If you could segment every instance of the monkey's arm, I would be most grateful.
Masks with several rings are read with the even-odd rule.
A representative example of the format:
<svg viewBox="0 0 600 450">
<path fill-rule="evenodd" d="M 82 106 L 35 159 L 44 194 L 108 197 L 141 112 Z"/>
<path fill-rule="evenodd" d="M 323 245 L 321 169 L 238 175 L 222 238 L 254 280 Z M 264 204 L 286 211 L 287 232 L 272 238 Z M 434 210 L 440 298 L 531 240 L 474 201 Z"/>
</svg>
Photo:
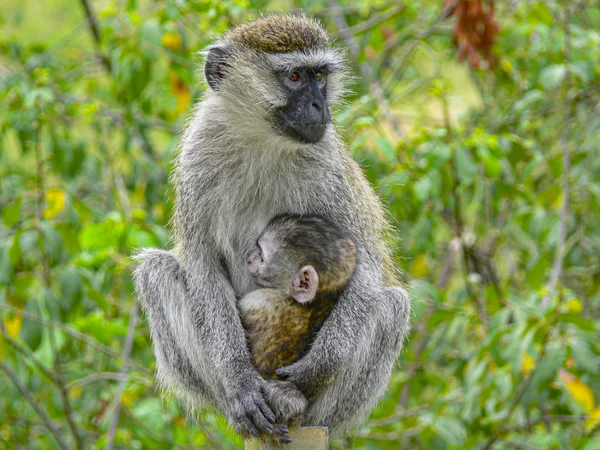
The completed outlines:
<svg viewBox="0 0 600 450">
<path fill-rule="evenodd" d="M 197 407 L 206 401 L 227 415 L 232 425 L 243 435 L 273 434 L 286 441 L 287 428 L 273 424 L 276 419 L 263 397 L 268 394 L 266 383 L 251 365 L 244 335 L 235 303 L 235 295 L 224 273 L 219 272 L 219 263 L 206 261 L 201 257 L 195 258 L 192 264 L 184 270 L 172 253 L 156 250 L 146 250 L 137 257 L 140 263 L 134 274 L 137 293 L 147 313 L 157 361 L 158 376 L 163 386 L 178 393 L 183 400 L 192 407 Z"/>
<path fill-rule="evenodd" d="M 393 364 L 401 349 L 404 337 L 407 332 L 410 307 L 407 292 L 401 288 L 383 288 L 381 259 L 364 254 L 352 278 L 317 335 L 308 354 L 298 362 L 277 370 L 278 375 L 297 384 L 301 391 L 310 398 L 321 395 L 342 372 L 356 375 L 373 371 L 373 364 L 383 365 L 377 375 L 389 373 Z M 338 392 L 338 396 L 355 396 L 366 389 L 363 385 L 351 386 L 352 382 L 346 379 L 342 392 Z"/>
</svg>

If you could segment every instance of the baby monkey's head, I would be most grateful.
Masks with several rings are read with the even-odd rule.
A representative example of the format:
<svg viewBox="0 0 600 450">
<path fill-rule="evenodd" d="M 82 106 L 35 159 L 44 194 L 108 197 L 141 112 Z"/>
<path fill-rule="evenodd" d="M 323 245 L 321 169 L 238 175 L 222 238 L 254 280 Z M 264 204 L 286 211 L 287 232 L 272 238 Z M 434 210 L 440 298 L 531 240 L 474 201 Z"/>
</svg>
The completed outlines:
<svg viewBox="0 0 600 450">
<path fill-rule="evenodd" d="M 337 292 L 344 288 L 354 272 L 356 264 L 356 245 L 344 232 L 334 225 L 319 217 L 307 216 L 283 215 L 273 219 L 259 238 L 248 260 L 249 271 L 255 283 L 261 287 L 279 289 L 283 290 L 298 302 L 303 303 L 312 301 L 318 292 Z"/>
</svg>

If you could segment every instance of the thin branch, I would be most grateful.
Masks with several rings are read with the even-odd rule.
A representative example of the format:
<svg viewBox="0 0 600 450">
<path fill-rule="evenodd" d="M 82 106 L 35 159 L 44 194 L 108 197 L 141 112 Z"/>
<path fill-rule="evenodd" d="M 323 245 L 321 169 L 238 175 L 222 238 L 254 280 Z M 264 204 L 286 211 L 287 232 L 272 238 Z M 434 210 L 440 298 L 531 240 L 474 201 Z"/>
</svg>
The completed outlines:
<svg viewBox="0 0 600 450">
<path fill-rule="evenodd" d="M 554 291 L 563 271 L 563 267 L 566 250 L 565 244 L 567 232 L 570 206 L 569 197 L 570 193 L 569 176 L 571 162 L 570 157 L 569 138 L 571 115 L 571 99 L 569 91 L 571 84 L 571 71 L 569 65 L 571 58 L 571 36 L 569 28 L 571 17 L 571 4 L 567 2 L 564 9 L 563 33 L 565 38 L 564 56 L 566 71 L 563 87 L 564 95 L 564 122 L 563 135 L 561 139 L 561 144 L 563 153 L 562 158 L 562 192 L 563 200 L 560 214 L 559 231 L 556 254 L 551 277 L 547 286 L 547 292 L 542 301 L 541 306 L 544 310 L 547 308 Z"/>
<path fill-rule="evenodd" d="M 41 373 L 53 382 L 57 384 L 60 382 L 59 378 L 44 365 L 35 355 L 28 347 L 23 345 L 16 340 L 11 337 L 6 330 L 1 321 L 0 324 L 0 332 L 4 338 L 4 340 L 10 344 L 17 352 L 22 354 L 29 358 L 30 360 L 36 367 Z"/>
<path fill-rule="evenodd" d="M 395 441 L 399 441 L 419 434 L 425 427 L 424 425 L 419 425 L 402 431 L 386 433 L 373 433 L 362 435 L 361 437 L 368 440 L 378 440 Z"/>
<path fill-rule="evenodd" d="M 79 379 L 71 382 L 67 385 L 67 389 L 71 390 L 78 387 L 82 387 L 89 384 L 102 380 L 114 380 L 118 381 L 122 380 L 128 376 L 125 374 L 109 372 L 102 372 L 89 375 Z"/>
<path fill-rule="evenodd" d="M 507 440 L 503 442 L 514 448 L 529 450 L 542 450 L 538 447 L 536 447 L 526 443 L 516 441 L 508 440 Z"/>
<path fill-rule="evenodd" d="M 110 356 L 117 357 L 117 358 L 121 356 L 118 352 L 102 344 L 96 340 L 80 332 L 62 324 L 34 315 L 5 304 L 0 304 L 0 310 L 10 311 L 28 320 L 34 321 L 49 327 L 59 329 L 69 335 L 89 345 L 95 349 Z M 129 360 L 126 364 L 147 375 L 152 376 L 152 372 L 137 362 Z"/>
<path fill-rule="evenodd" d="M 454 159 L 451 159 L 450 168 L 452 172 L 452 179 L 453 185 L 452 189 L 453 205 L 454 227 L 455 234 L 461 245 L 463 264 L 462 263 L 464 282 L 465 288 L 470 299 L 477 308 L 482 323 L 486 323 L 487 319 L 484 306 L 473 291 L 469 279 L 469 244 L 465 236 L 464 224 L 462 206 L 462 196 L 460 192 L 460 183 L 458 175 L 458 171 Z M 445 95 L 441 96 L 442 111 L 448 139 L 453 133 L 450 116 L 448 101 Z"/>
<path fill-rule="evenodd" d="M 416 407 L 404 410 L 391 416 L 380 419 L 375 420 L 371 420 L 367 423 L 369 427 L 381 426 L 390 424 L 395 423 L 407 417 L 413 416 L 419 413 L 424 410 L 428 409 L 428 405 L 422 405 Z"/>
<path fill-rule="evenodd" d="M 219 443 L 219 438 L 212 433 L 209 429 L 204 422 L 199 422 L 199 425 L 202 429 L 206 437 L 211 443 L 215 449 L 219 450 L 223 450 L 226 448 Z"/>
<path fill-rule="evenodd" d="M 479 449 L 480 450 L 488 450 L 500 437 L 504 432 L 508 430 L 506 426 L 519 403 L 525 393 L 530 385 L 537 370 L 545 358 L 547 349 L 546 345 L 550 336 L 551 328 L 544 336 L 542 344 L 542 349 L 539 357 L 535 365 L 535 369 L 523 379 L 519 386 L 518 390 L 505 412 L 504 417 L 500 420 L 498 425 L 494 431 L 492 431 L 489 437 Z"/>
<path fill-rule="evenodd" d="M 55 372 L 54 379 L 55 383 L 59 389 L 67 422 L 75 440 L 77 450 L 83 450 L 83 441 L 81 433 L 75 421 L 75 417 L 67 391 L 65 378 L 61 367 L 59 350 L 56 341 L 55 330 L 49 330 L 48 336 L 53 357 L 53 367 Z M 45 182 L 45 170 L 41 140 L 42 126 L 41 119 L 39 116 L 35 124 L 35 142 L 34 140 L 37 181 L 36 185 L 37 193 L 36 224 L 41 233 L 42 225 L 42 218 L 44 206 L 44 198 L 46 189 Z M 43 286 L 47 289 L 51 289 L 51 274 L 50 257 L 46 248 L 42 245 L 42 274 Z M 44 303 L 46 303 L 46 296 L 44 296 Z"/>
<path fill-rule="evenodd" d="M 107 55 L 103 54 L 101 50 L 101 45 L 102 39 L 99 25 L 96 20 L 96 16 L 89 1 L 90 0 L 79 0 L 84 10 L 94 42 L 98 54 L 108 75 L 112 76 L 110 60 Z M 142 149 L 147 156 L 152 159 L 154 158 L 154 151 L 150 140 L 148 137 L 146 130 L 146 126 L 134 117 L 134 121 L 140 141 Z"/>
<path fill-rule="evenodd" d="M 371 67 L 367 64 L 359 64 L 359 70 L 365 84 L 369 87 L 371 94 L 377 103 L 385 118 L 392 126 L 398 136 L 401 137 L 405 134 L 398 119 L 394 114 L 391 108 L 383 90 L 378 82 L 373 79 Z M 333 14 L 333 18 L 337 26 L 339 35 L 348 47 L 355 61 L 359 59 L 360 48 L 358 43 L 354 36 L 347 31 L 350 29 L 344 16 L 339 14 Z M 328 0 L 328 7 L 333 10 L 338 7 L 337 0 Z"/>
<path fill-rule="evenodd" d="M 341 37 L 345 38 L 348 36 L 353 36 L 369 30 L 392 18 L 400 13 L 405 8 L 404 4 L 400 3 L 388 10 L 375 15 L 368 20 L 351 27 L 347 27 L 331 34 L 332 38 Z M 335 15 L 341 15 L 341 12 L 336 12 Z"/>
<path fill-rule="evenodd" d="M 5 362 L 2 362 L 0 367 L 23 396 L 32 407 L 40 418 L 45 426 L 55 438 L 60 448 L 64 450 L 69 450 L 69 446 L 61 435 L 56 425 L 37 402 L 30 391 L 20 382 L 17 376 Z"/>
<path fill-rule="evenodd" d="M 138 302 L 136 301 L 131 309 L 127 335 L 125 340 L 123 352 L 123 364 L 121 370 L 122 375 L 127 375 L 127 367 L 126 362 L 129 360 L 132 348 L 135 329 L 138 317 L 139 309 Z M 104 448 L 106 450 L 110 450 L 113 448 L 114 440 L 122 406 L 122 395 L 127 381 L 127 377 L 124 377 L 120 382 L 117 392 L 115 409 L 112 417 L 106 444 Z"/>
<path fill-rule="evenodd" d="M 416 375 L 420 366 L 419 361 L 426 348 L 428 340 L 428 335 L 425 331 L 427 326 L 427 322 L 437 309 L 437 304 L 433 303 L 429 304 L 424 316 L 418 325 L 416 334 L 419 336 L 419 340 L 416 344 L 415 351 L 415 355 L 413 359 L 413 363 L 410 368 L 407 375 L 407 380 L 401 391 L 397 406 L 397 410 L 405 409 L 408 404 L 410 392 L 410 382 Z M 438 289 L 444 289 L 450 277 L 454 259 L 461 245 L 455 239 L 448 244 L 448 253 L 445 264 L 437 284 Z"/>
<path fill-rule="evenodd" d="M 89 28 L 91 32 L 96 52 L 102 63 L 106 69 L 110 74 L 111 70 L 111 65 L 110 61 L 108 57 L 102 53 L 101 48 L 101 43 L 102 39 L 99 25 L 96 19 L 96 15 L 93 11 L 92 5 L 90 4 L 89 0 L 80 0 L 80 3 L 84 10 Z"/>
</svg>

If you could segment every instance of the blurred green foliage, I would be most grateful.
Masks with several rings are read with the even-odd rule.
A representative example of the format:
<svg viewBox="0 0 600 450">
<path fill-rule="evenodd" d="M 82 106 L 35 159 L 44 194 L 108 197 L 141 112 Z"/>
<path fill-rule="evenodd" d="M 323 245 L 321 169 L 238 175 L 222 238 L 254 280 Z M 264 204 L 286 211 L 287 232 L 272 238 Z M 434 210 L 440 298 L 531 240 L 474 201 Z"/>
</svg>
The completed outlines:
<svg viewBox="0 0 600 450">
<path fill-rule="evenodd" d="M 241 442 L 222 419 L 209 412 L 201 413 L 199 425 L 189 424 L 174 400 L 160 401 L 153 378 L 154 361 L 147 325 L 139 317 L 132 291 L 130 254 L 144 246 L 169 247 L 167 224 L 173 207 L 168 178 L 182 125 L 203 90 L 197 53 L 219 33 L 264 11 L 302 9 L 324 21 L 341 46 L 351 46 L 348 58 L 357 78 L 348 102 L 337 111 L 337 120 L 349 147 L 384 200 L 398 232 L 398 264 L 413 290 L 413 330 L 387 395 L 355 437 L 336 444 L 346 449 L 459 448 L 600 449 L 600 95 L 600 7 L 596 1 L 499 1 L 495 12 L 500 31 L 494 50 L 495 65 L 474 70 L 457 61 L 452 15 L 443 14 L 443 2 L 427 0 L 356 2 L 232 0 L 98 1 L 87 20 L 83 1 L 8 2 L 0 6 L 0 210 L 0 448 L 102 448 L 114 438 L 114 448 L 241 448 Z"/>
</svg>

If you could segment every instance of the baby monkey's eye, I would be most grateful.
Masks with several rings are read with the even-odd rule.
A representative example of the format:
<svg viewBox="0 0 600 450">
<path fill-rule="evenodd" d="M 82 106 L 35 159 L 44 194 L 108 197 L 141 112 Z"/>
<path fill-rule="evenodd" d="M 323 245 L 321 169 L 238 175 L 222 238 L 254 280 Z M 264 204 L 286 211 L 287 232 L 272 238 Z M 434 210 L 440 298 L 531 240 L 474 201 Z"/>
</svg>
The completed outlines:
<svg viewBox="0 0 600 450">
<path fill-rule="evenodd" d="M 288 75 L 288 79 L 293 82 L 295 82 L 299 81 L 300 77 L 300 75 L 298 71 L 295 71 Z"/>
<path fill-rule="evenodd" d="M 313 74 L 315 75 L 315 79 L 317 82 L 321 82 L 323 79 L 323 73 L 321 71 L 317 71 Z"/>
</svg>

